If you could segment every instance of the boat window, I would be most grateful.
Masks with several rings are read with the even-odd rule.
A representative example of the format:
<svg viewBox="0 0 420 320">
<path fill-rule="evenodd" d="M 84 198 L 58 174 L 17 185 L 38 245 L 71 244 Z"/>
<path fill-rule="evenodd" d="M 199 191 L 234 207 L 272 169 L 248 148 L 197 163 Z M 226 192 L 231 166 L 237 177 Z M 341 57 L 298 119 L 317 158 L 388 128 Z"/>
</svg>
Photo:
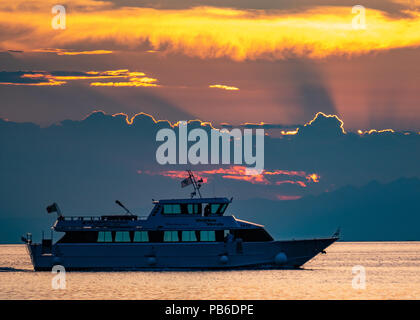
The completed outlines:
<svg viewBox="0 0 420 320">
<path fill-rule="evenodd" d="M 197 237 L 196 236 L 195 231 L 182 231 L 182 241 L 187 241 L 185 242 L 193 241 L 197 241 Z"/>
<path fill-rule="evenodd" d="M 188 204 L 188 213 L 191 214 L 201 214 L 201 204 Z"/>
<path fill-rule="evenodd" d="M 116 234 L 115 238 L 115 242 L 130 242 L 130 239 L 129 232 L 125 231 L 117 231 Z"/>
<path fill-rule="evenodd" d="M 180 204 L 166 204 L 162 207 L 164 208 L 163 213 L 166 214 L 181 214 L 181 208 Z"/>
<path fill-rule="evenodd" d="M 223 214 L 227 206 L 227 204 L 206 204 L 205 208 L 204 209 L 204 216 L 208 216 L 210 214 Z"/>
<path fill-rule="evenodd" d="M 218 212 L 220 205 L 221 204 L 211 204 L 211 213 L 214 214 Z"/>
<path fill-rule="evenodd" d="M 102 231 L 98 232 L 98 235 L 97 242 L 112 242 L 112 236 L 111 232 L 105 232 Z"/>
<path fill-rule="evenodd" d="M 220 214 L 224 214 L 225 211 L 228 205 L 226 202 L 225 204 L 221 204 L 220 207 L 219 212 Z"/>
<path fill-rule="evenodd" d="M 211 213 L 214 214 L 218 214 L 223 213 L 226 207 L 225 204 L 211 204 Z M 223 212 L 222 210 L 223 208 Z"/>
<path fill-rule="evenodd" d="M 203 242 L 210 241 L 216 241 L 215 231 L 200 231 L 200 241 L 205 241 Z"/>
<path fill-rule="evenodd" d="M 147 231 L 136 231 L 134 234 L 134 242 L 148 242 L 149 240 L 148 234 Z"/>
<path fill-rule="evenodd" d="M 175 242 L 179 241 L 178 232 L 179 231 L 165 231 L 164 234 L 164 242 Z"/>
</svg>

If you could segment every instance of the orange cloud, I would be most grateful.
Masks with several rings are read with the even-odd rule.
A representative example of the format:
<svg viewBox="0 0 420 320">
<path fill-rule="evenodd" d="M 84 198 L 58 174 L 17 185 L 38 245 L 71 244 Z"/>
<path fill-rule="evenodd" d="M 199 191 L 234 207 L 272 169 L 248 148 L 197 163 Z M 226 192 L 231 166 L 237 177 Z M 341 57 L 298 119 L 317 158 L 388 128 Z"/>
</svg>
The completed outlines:
<svg viewBox="0 0 420 320">
<path fill-rule="evenodd" d="M 296 135 L 298 132 L 298 127 L 296 130 L 292 130 L 286 131 L 282 130 L 281 133 L 283 135 Z"/>
<path fill-rule="evenodd" d="M 296 184 L 302 187 L 307 187 L 307 185 L 302 181 L 285 180 L 281 181 L 277 181 L 275 184 L 277 185 L 286 184 Z"/>
<path fill-rule="evenodd" d="M 306 179 L 311 182 L 315 182 L 315 183 L 319 182 L 320 178 L 320 176 L 314 173 L 315 174 L 311 174 L 307 176 L 306 175 Z"/>
<path fill-rule="evenodd" d="M 55 79 L 64 80 L 75 80 L 96 79 L 100 79 L 121 78 L 132 78 L 130 79 L 146 82 L 154 82 L 158 80 L 156 79 L 145 77 L 145 73 L 141 72 L 131 72 L 127 69 L 118 69 L 120 70 L 97 71 L 90 71 L 86 72 L 84 76 L 54 76 Z M 136 77 L 143 77 L 139 78 Z"/>
<path fill-rule="evenodd" d="M 47 53 L 54 53 L 61 56 L 62 55 L 95 55 L 110 54 L 114 52 L 110 50 L 100 50 L 80 51 L 71 51 L 63 49 L 54 48 L 51 48 L 47 49 L 38 49 L 32 50 L 32 52 Z"/>
<path fill-rule="evenodd" d="M 33 47 L 76 47 L 90 43 L 94 45 L 101 42 L 113 43 L 120 48 L 137 48 L 145 43 L 150 44 L 152 50 L 164 52 L 174 52 L 205 59 L 227 57 L 236 61 L 262 59 L 281 59 L 298 56 L 318 59 L 334 55 L 348 56 L 407 47 L 416 47 L 420 45 L 420 12 L 412 10 L 407 6 L 404 17 L 393 17 L 380 10 L 366 9 L 366 30 L 355 30 L 351 27 L 354 16 L 350 7 L 336 6 L 314 7 L 299 11 L 258 10 L 206 7 L 197 7 L 179 10 L 169 10 L 134 7 L 118 7 L 107 1 L 76 0 L 69 5 L 69 16 L 67 29 L 61 31 L 53 30 L 48 22 L 52 19 L 51 8 L 55 0 L 43 0 L 27 6 L 25 0 L 18 0 L 13 3 L 0 4 L 0 22 L 13 30 L 26 30 L 22 34 L 12 33 L 1 41 L 0 47 L 7 49 L 37 49 Z"/>
<path fill-rule="evenodd" d="M 384 133 L 388 132 L 392 133 L 396 132 L 392 129 L 386 129 L 380 130 L 373 129 L 364 131 L 360 130 L 356 131 L 361 135 L 367 134 L 369 135 L 375 133 Z"/>
<path fill-rule="evenodd" d="M 155 83 L 152 83 L 157 81 L 157 79 L 147 78 L 148 77 L 145 77 L 141 78 L 130 78 L 129 81 L 123 82 L 96 82 L 90 83 L 90 86 L 98 86 L 117 87 L 158 87 L 161 86 Z"/>
<path fill-rule="evenodd" d="M 209 85 L 209 88 L 216 88 L 225 90 L 230 91 L 235 91 L 239 90 L 239 88 L 231 86 L 222 85 L 218 84 L 214 84 L 216 85 Z"/>
<path fill-rule="evenodd" d="M 41 78 L 45 77 L 45 74 L 41 73 L 35 73 L 31 74 L 25 74 L 21 75 L 21 78 Z"/>
<path fill-rule="evenodd" d="M 74 72 L 75 75 L 57 75 L 59 72 L 52 72 L 40 71 L 36 73 L 23 73 L 13 82 L 0 82 L 0 85 L 18 85 L 41 86 L 49 85 L 50 86 L 59 86 L 67 83 L 67 81 L 80 80 L 105 79 L 116 78 L 128 78 L 129 81 L 123 82 L 94 82 L 89 85 L 94 86 L 134 86 L 155 87 L 160 85 L 155 83 L 157 79 L 146 77 L 144 72 L 131 72 L 126 69 L 121 69 L 119 70 L 98 71 L 78 72 Z M 19 79 L 32 79 L 32 82 L 19 81 Z"/>
<path fill-rule="evenodd" d="M 107 50 L 93 50 L 91 51 L 65 51 L 59 52 L 56 54 L 61 55 L 92 55 L 105 54 L 109 54 L 113 53 L 113 51 Z"/>
<path fill-rule="evenodd" d="M 120 69 L 122 70 L 107 71 L 100 73 L 106 76 L 103 78 L 110 77 L 124 77 L 129 78 L 129 81 L 113 82 L 94 82 L 90 83 L 90 86 L 94 86 L 119 87 L 157 87 L 161 86 L 155 83 L 159 80 L 154 78 L 146 77 L 144 72 L 131 72 L 127 69 Z"/>
<path fill-rule="evenodd" d="M 255 184 L 273 185 L 290 184 L 295 184 L 304 187 L 308 187 L 305 182 L 298 180 L 284 180 L 273 182 L 266 178 L 269 176 L 292 176 L 306 178 L 308 182 L 319 182 L 319 175 L 315 174 L 308 174 L 303 171 L 273 170 L 275 171 L 264 171 L 260 174 L 251 175 L 247 175 L 245 166 L 234 165 L 229 167 L 198 171 L 194 172 L 197 176 L 201 176 L 206 179 L 214 175 L 218 175 L 225 179 L 239 180 Z M 154 175 L 156 174 L 176 179 L 185 178 L 186 173 L 182 170 L 171 170 L 167 171 L 153 172 L 149 171 L 139 172 L 137 173 L 144 173 Z"/>
</svg>

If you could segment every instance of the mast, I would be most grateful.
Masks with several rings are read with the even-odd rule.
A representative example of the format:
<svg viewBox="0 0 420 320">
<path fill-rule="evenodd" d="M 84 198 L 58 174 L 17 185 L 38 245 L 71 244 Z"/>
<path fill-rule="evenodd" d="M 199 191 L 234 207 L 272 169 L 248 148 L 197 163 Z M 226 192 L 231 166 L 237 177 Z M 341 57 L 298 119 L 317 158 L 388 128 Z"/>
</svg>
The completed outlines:
<svg viewBox="0 0 420 320">
<path fill-rule="evenodd" d="M 188 169 L 186 170 L 188 173 L 194 188 L 194 192 L 191 193 L 191 198 L 193 198 L 197 193 L 198 192 L 199 197 L 202 198 L 201 191 L 200 193 L 201 184 L 203 181 L 202 179 L 196 180 L 194 175 L 191 170 Z"/>
</svg>

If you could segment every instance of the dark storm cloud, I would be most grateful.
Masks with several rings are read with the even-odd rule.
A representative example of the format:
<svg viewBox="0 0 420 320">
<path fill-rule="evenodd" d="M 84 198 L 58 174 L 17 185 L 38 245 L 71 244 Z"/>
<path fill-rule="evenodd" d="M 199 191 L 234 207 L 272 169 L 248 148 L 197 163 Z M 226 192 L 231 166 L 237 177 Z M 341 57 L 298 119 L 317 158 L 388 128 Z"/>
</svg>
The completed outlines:
<svg viewBox="0 0 420 320">
<path fill-rule="evenodd" d="M 83 79 L 90 78 L 95 78 L 96 75 L 85 72 L 73 71 L 53 71 L 49 72 L 45 71 L 0 71 L 0 85 L 10 84 L 23 85 L 34 85 L 38 84 L 53 85 L 57 84 L 57 80 L 64 80 L 64 78 L 60 79 L 60 77 L 70 77 Z M 60 81 L 59 85 L 66 83 L 66 81 Z M 102 75 L 104 78 L 112 76 L 109 75 Z"/>
<path fill-rule="evenodd" d="M 257 129 L 257 128 L 270 130 L 268 129 L 294 129 L 302 127 L 303 126 L 299 124 L 293 125 L 280 124 L 270 123 L 245 123 L 237 125 L 233 125 L 224 123 L 220 125 L 221 128 L 225 128 L 229 130 L 233 128 L 242 128 Z"/>
<path fill-rule="evenodd" d="M 22 76 L 26 73 L 23 71 L 10 72 L 0 71 L 0 84 L 4 83 L 8 83 L 25 84 L 38 83 L 42 81 L 42 79 L 40 79 L 22 78 Z M 28 72 L 31 74 L 35 74 L 35 72 Z"/>
<path fill-rule="evenodd" d="M 150 199 L 181 197 L 185 195 L 185 190 L 179 188 L 179 180 L 160 175 L 161 171 L 175 170 L 182 171 L 188 167 L 183 165 L 161 166 L 155 161 L 155 152 L 159 144 L 155 140 L 157 130 L 171 127 L 167 121 L 155 122 L 149 115 L 138 115 L 129 126 L 124 115 L 111 116 L 97 111 L 81 121 L 68 120 L 43 128 L 31 123 L 18 123 L 0 120 L 0 191 L 2 195 L 0 214 L 6 225 L 9 218 L 15 219 L 20 217 L 22 221 L 16 229 L 20 231 L 25 222 L 37 217 L 44 217 L 44 206 L 56 200 L 62 207 L 65 214 L 97 214 L 116 210 L 112 201 L 119 199 L 133 208 L 141 208 L 141 215 L 150 208 Z M 374 193 L 376 198 L 384 194 L 369 187 L 369 182 L 376 180 L 386 183 L 401 177 L 411 177 L 420 178 L 420 135 L 416 133 L 375 133 L 361 135 L 343 131 L 340 120 L 336 117 L 329 117 L 319 114 L 316 119 L 300 128 L 297 134 L 280 138 L 265 136 L 265 167 L 266 171 L 283 170 L 295 170 L 319 173 L 320 181 L 305 188 L 295 183 L 267 184 L 254 184 L 239 180 L 224 179 L 221 175 L 215 176 L 209 185 L 204 186 L 203 191 L 206 195 L 233 196 L 237 199 L 272 198 L 279 194 L 288 196 L 299 194 L 303 196 L 337 190 L 347 185 L 360 186 L 366 185 L 370 193 Z M 306 210 L 318 203 L 322 212 L 320 203 L 325 203 L 325 196 L 319 194 L 319 198 L 307 197 L 292 202 Z M 200 127 L 209 130 L 209 126 L 202 126 L 198 120 L 189 124 L 190 129 Z M 194 170 L 209 170 L 208 166 L 192 166 Z M 353 192 L 339 202 L 352 201 Z M 267 203 L 267 213 L 272 209 L 277 207 L 271 203 Z M 271 213 L 267 216 L 262 214 L 261 219 L 274 219 Z M 333 218 L 334 225 L 345 218 Z M 0 241 L 13 241 L 3 235 Z"/>
</svg>

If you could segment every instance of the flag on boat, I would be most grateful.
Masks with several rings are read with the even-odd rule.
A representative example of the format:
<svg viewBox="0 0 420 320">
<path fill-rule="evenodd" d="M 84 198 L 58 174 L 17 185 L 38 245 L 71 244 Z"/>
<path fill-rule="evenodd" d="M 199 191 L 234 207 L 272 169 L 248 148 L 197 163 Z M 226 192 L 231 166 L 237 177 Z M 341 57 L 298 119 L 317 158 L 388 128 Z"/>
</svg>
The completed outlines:
<svg viewBox="0 0 420 320">
<path fill-rule="evenodd" d="M 58 212 L 58 207 L 56 203 L 54 203 L 48 206 L 47 207 L 46 209 L 48 213 L 57 212 Z"/>
<path fill-rule="evenodd" d="M 192 177 L 189 177 L 181 181 L 181 186 L 182 188 L 187 186 L 193 183 L 192 179 L 190 178 Z"/>
</svg>

